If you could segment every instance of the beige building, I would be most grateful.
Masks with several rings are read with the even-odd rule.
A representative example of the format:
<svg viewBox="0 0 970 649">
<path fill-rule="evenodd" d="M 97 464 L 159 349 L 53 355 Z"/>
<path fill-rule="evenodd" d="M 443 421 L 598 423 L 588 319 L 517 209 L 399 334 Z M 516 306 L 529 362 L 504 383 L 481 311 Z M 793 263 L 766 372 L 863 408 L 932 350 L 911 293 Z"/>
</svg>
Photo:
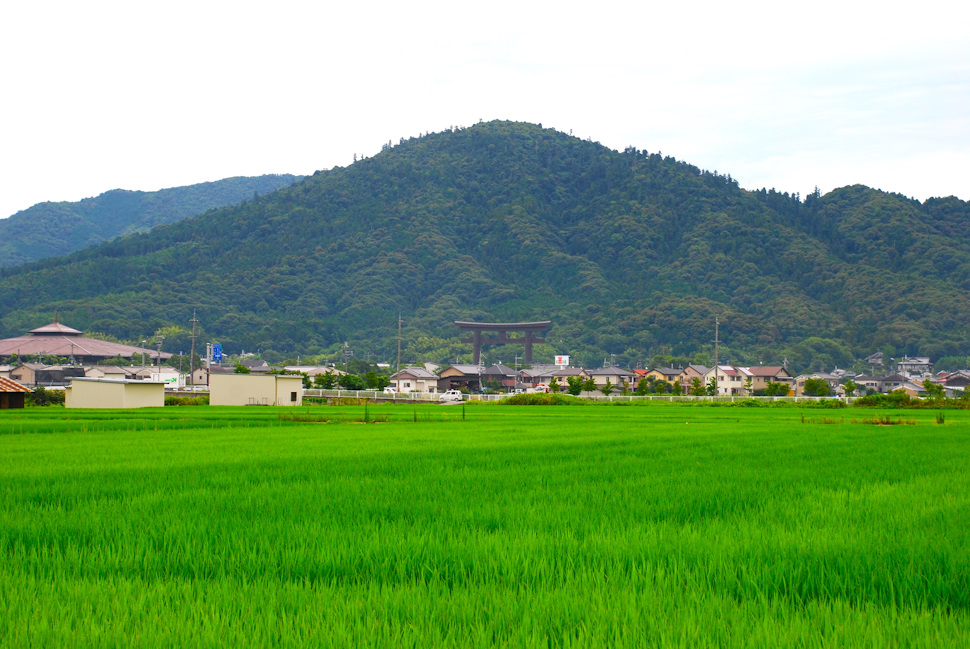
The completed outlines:
<svg viewBox="0 0 970 649">
<path fill-rule="evenodd" d="M 210 406 L 262 405 L 293 406 L 302 405 L 303 391 L 303 381 L 302 376 L 262 374 L 221 374 L 211 373 L 209 379 Z"/>
<path fill-rule="evenodd" d="M 129 408 L 160 407 L 164 406 L 164 383 L 147 381 L 99 378 L 76 377 L 72 379 L 71 384 L 65 388 L 65 408 Z"/>
</svg>

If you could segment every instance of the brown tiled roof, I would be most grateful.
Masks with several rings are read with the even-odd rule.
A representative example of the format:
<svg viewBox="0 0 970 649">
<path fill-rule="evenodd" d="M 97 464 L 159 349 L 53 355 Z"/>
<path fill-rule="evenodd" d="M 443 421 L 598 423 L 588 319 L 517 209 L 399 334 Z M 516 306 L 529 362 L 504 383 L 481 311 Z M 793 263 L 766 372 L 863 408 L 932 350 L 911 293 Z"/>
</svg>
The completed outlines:
<svg viewBox="0 0 970 649">
<path fill-rule="evenodd" d="M 755 376 L 775 376 L 783 370 L 783 366 L 752 366 L 746 368 L 749 372 L 751 374 Z"/>
<path fill-rule="evenodd" d="M 0 377 L 0 392 L 19 392 L 28 393 L 32 391 L 30 389 L 11 379 L 4 377 Z"/>
</svg>

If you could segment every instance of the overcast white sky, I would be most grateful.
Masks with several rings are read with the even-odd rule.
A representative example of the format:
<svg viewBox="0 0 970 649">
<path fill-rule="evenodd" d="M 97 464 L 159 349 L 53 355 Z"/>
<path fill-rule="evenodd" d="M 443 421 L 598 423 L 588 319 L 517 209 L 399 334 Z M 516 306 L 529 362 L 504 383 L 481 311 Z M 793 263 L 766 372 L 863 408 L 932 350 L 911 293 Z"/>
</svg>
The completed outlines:
<svg viewBox="0 0 970 649">
<path fill-rule="evenodd" d="M 355 153 L 373 155 L 387 141 L 494 118 L 536 122 L 619 149 L 631 145 L 732 175 L 747 189 L 766 187 L 804 194 L 858 183 L 919 198 L 954 195 L 970 200 L 970 9 L 961 2 L 820 2 L 796 5 L 774 2 L 622 3 L 618 2 L 350 3 L 176 0 L 163 3 L 93 2 L 7 2 L 0 11 L 0 218 L 46 200 L 77 200 L 116 188 L 150 190 L 243 175 L 302 173 L 351 163 Z"/>
</svg>

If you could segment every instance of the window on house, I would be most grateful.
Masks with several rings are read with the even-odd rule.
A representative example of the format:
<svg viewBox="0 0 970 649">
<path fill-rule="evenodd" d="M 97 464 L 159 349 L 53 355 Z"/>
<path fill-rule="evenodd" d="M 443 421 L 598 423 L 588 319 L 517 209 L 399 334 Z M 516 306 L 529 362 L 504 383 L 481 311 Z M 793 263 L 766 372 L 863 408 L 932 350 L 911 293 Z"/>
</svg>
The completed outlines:
<svg viewBox="0 0 970 649">
<path fill-rule="evenodd" d="M 297 400 L 297 392 L 291 392 L 291 397 L 290 401 L 295 403 Z"/>
</svg>

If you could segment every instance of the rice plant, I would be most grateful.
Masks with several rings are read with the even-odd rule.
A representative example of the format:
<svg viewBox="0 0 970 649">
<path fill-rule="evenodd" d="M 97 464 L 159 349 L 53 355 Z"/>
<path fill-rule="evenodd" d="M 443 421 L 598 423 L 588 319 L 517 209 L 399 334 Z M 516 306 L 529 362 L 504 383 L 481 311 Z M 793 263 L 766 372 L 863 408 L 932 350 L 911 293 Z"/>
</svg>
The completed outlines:
<svg viewBox="0 0 970 649">
<path fill-rule="evenodd" d="M 637 408 L 468 405 L 468 409 L 373 404 L 299 408 L 169 408 L 150 411 L 34 411 L 0 419 L 0 646 L 421 646 L 662 647 L 966 646 L 970 639 L 970 415 L 955 410 L 947 427 L 887 427 L 832 420 L 824 426 L 801 426 L 798 410 L 701 408 L 671 404 Z M 383 425 L 352 425 L 368 418 Z"/>
</svg>

